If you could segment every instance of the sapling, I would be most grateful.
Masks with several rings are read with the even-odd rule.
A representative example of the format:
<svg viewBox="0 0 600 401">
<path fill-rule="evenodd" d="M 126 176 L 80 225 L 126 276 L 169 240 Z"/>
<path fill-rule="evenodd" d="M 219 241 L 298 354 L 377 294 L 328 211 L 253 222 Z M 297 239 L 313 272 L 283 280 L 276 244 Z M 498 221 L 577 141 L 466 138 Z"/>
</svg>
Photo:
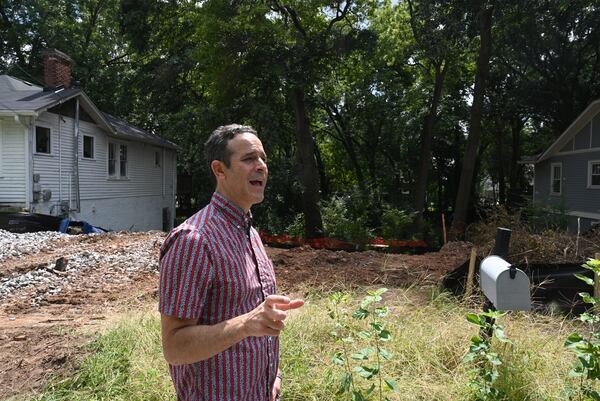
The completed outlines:
<svg viewBox="0 0 600 401">
<path fill-rule="evenodd" d="M 471 344 L 468 352 L 464 359 L 465 362 L 473 363 L 475 367 L 472 372 L 473 378 L 470 384 L 475 391 L 477 400 L 487 401 L 506 400 L 506 396 L 494 386 L 499 376 L 499 368 L 502 364 L 502 360 L 499 354 L 492 350 L 492 341 L 494 338 L 500 342 L 506 344 L 513 344 L 505 335 L 504 328 L 497 323 L 498 319 L 504 316 L 507 312 L 497 311 L 488 311 L 477 314 L 469 313 L 465 315 L 469 322 L 479 327 L 480 333 L 487 332 L 492 333 L 491 336 L 483 335 L 476 335 L 471 338 Z"/>
<path fill-rule="evenodd" d="M 382 304 L 382 295 L 388 289 L 383 288 L 373 291 L 368 291 L 368 295 L 363 299 L 358 308 L 351 314 L 356 321 L 367 321 L 366 325 L 358 328 L 349 324 L 347 314 L 340 306 L 348 301 L 348 295 L 337 293 L 330 297 L 329 316 L 335 321 L 335 329 L 330 333 L 341 345 L 341 350 L 337 351 L 333 358 L 333 362 L 344 369 L 340 382 L 340 386 L 337 395 L 347 394 L 352 401 L 364 401 L 374 399 L 382 401 L 390 399 L 385 395 L 390 391 L 397 392 L 398 388 L 394 380 L 384 376 L 383 371 L 384 362 L 392 359 L 393 355 L 384 348 L 383 344 L 391 339 L 391 333 L 386 327 L 383 321 L 389 314 L 389 308 Z M 356 385 L 355 380 L 356 376 L 366 380 L 371 384 L 366 390 Z M 356 352 L 350 353 L 349 345 L 356 342 L 368 345 Z"/>
<path fill-rule="evenodd" d="M 578 293 L 584 303 L 589 304 L 591 308 L 579 316 L 579 320 L 588 325 L 589 329 L 588 334 L 585 336 L 578 333 L 572 333 L 565 342 L 565 346 L 574 352 L 577 358 L 575 364 L 569 373 L 570 377 L 580 378 L 579 393 L 578 400 L 600 400 L 600 392 L 596 389 L 600 380 L 600 333 L 596 331 L 596 326 L 600 319 L 597 310 L 600 300 L 586 292 Z M 600 273 L 600 260 L 591 259 L 581 266 L 592 271 L 597 278 Z M 574 274 L 577 278 L 592 286 L 595 284 L 595 280 L 579 274 Z"/>
</svg>

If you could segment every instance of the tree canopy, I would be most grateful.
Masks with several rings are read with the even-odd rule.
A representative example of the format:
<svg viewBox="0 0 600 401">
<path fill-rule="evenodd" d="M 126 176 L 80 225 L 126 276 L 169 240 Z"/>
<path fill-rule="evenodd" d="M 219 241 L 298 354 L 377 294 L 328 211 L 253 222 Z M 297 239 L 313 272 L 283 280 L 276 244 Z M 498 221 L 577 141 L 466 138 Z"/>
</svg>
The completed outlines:
<svg viewBox="0 0 600 401">
<path fill-rule="evenodd" d="M 493 204 L 519 205 L 529 188 L 518 158 L 546 149 L 590 102 L 600 97 L 600 11 L 596 1 L 480 0 L 475 2 L 426 0 L 335 0 L 37 0 L 8 0 L 0 8 L 0 71 L 42 85 L 42 50 L 55 47 L 74 58 L 74 78 L 101 109 L 180 144 L 179 172 L 193 176 L 195 206 L 202 207 L 214 189 L 202 151 L 202 144 L 215 127 L 235 121 L 256 127 L 270 156 L 270 183 L 265 202 L 257 207 L 257 224 L 274 233 L 288 232 L 302 225 L 302 233 L 310 238 L 333 232 L 330 211 L 335 209 L 364 234 L 394 233 L 387 229 L 400 221 L 417 222 L 411 231 L 396 230 L 396 236 L 423 236 L 439 213 L 457 212 L 457 220 L 467 223 L 475 217 L 471 213 L 484 199 L 481 182 L 489 179 L 496 187 Z M 459 237 L 465 225 L 455 227 Z"/>
</svg>

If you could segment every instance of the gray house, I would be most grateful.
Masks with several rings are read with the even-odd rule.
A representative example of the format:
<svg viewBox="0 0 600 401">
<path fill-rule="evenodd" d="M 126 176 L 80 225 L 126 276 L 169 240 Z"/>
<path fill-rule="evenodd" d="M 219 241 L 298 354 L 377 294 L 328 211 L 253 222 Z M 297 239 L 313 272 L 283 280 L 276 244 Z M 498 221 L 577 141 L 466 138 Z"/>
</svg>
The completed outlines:
<svg viewBox="0 0 600 401">
<path fill-rule="evenodd" d="M 579 219 L 581 231 L 585 230 L 600 222 L 600 100 L 596 100 L 587 107 L 550 147 L 540 154 L 527 161 L 534 164 L 535 174 L 533 193 L 533 202 L 538 205 L 545 205 L 564 209 L 569 217 L 569 229 L 576 231 Z"/>
<path fill-rule="evenodd" d="M 100 111 L 82 90 L 71 86 L 71 58 L 55 49 L 44 52 L 45 88 L 7 75 L 0 75 L 0 207 L 17 207 L 35 213 L 69 217 L 74 220 L 82 220 L 94 225 L 113 230 L 129 229 L 133 230 L 172 229 L 175 211 L 176 169 L 176 145 L 156 135 L 137 128 L 120 119 Z"/>
</svg>

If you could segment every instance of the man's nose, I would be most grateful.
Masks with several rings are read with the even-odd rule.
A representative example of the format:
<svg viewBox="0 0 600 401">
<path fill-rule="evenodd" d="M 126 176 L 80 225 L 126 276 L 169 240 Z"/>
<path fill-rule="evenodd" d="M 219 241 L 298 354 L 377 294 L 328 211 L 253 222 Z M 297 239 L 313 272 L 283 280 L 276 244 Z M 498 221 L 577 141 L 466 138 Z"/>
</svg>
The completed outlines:
<svg viewBox="0 0 600 401">
<path fill-rule="evenodd" d="M 262 158 L 258 158 L 257 169 L 260 170 L 266 170 L 267 168 L 267 164 Z"/>
</svg>

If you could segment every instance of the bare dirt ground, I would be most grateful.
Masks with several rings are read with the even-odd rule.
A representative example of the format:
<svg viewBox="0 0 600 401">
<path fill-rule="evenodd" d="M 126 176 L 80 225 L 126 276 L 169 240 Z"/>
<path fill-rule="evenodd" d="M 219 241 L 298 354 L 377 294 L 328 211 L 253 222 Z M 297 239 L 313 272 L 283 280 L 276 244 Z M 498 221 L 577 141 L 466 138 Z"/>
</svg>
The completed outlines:
<svg viewBox="0 0 600 401">
<path fill-rule="evenodd" d="M 31 394 L 42 389 L 52 376 L 66 374 L 74 370 L 85 354 L 84 346 L 111 317 L 128 309 L 157 303 L 158 268 L 157 259 L 164 234 L 159 232 L 145 233 L 115 233 L 87 236 L 65 236 L 47 241 L 34 250 L 0 259 L 0 290 L 10 282 L 19 284 L 0 294 L 0 399 Z M 303 292 L 310 288 L 319 288 L 328 291 L 366 286 L 385 285 L 389 287 L 417 285 L 438 285 L 443 275 L 463 263 L 469 257 L 470 243 L 449 243 L 439 252 L 420 255 L 386 254 L 373 251 L 353 252 L 317 250 L 307 247 L 288 249 L 267 248 L 274 263 L 279 287 L 282 293 Z"/>
</svg>

